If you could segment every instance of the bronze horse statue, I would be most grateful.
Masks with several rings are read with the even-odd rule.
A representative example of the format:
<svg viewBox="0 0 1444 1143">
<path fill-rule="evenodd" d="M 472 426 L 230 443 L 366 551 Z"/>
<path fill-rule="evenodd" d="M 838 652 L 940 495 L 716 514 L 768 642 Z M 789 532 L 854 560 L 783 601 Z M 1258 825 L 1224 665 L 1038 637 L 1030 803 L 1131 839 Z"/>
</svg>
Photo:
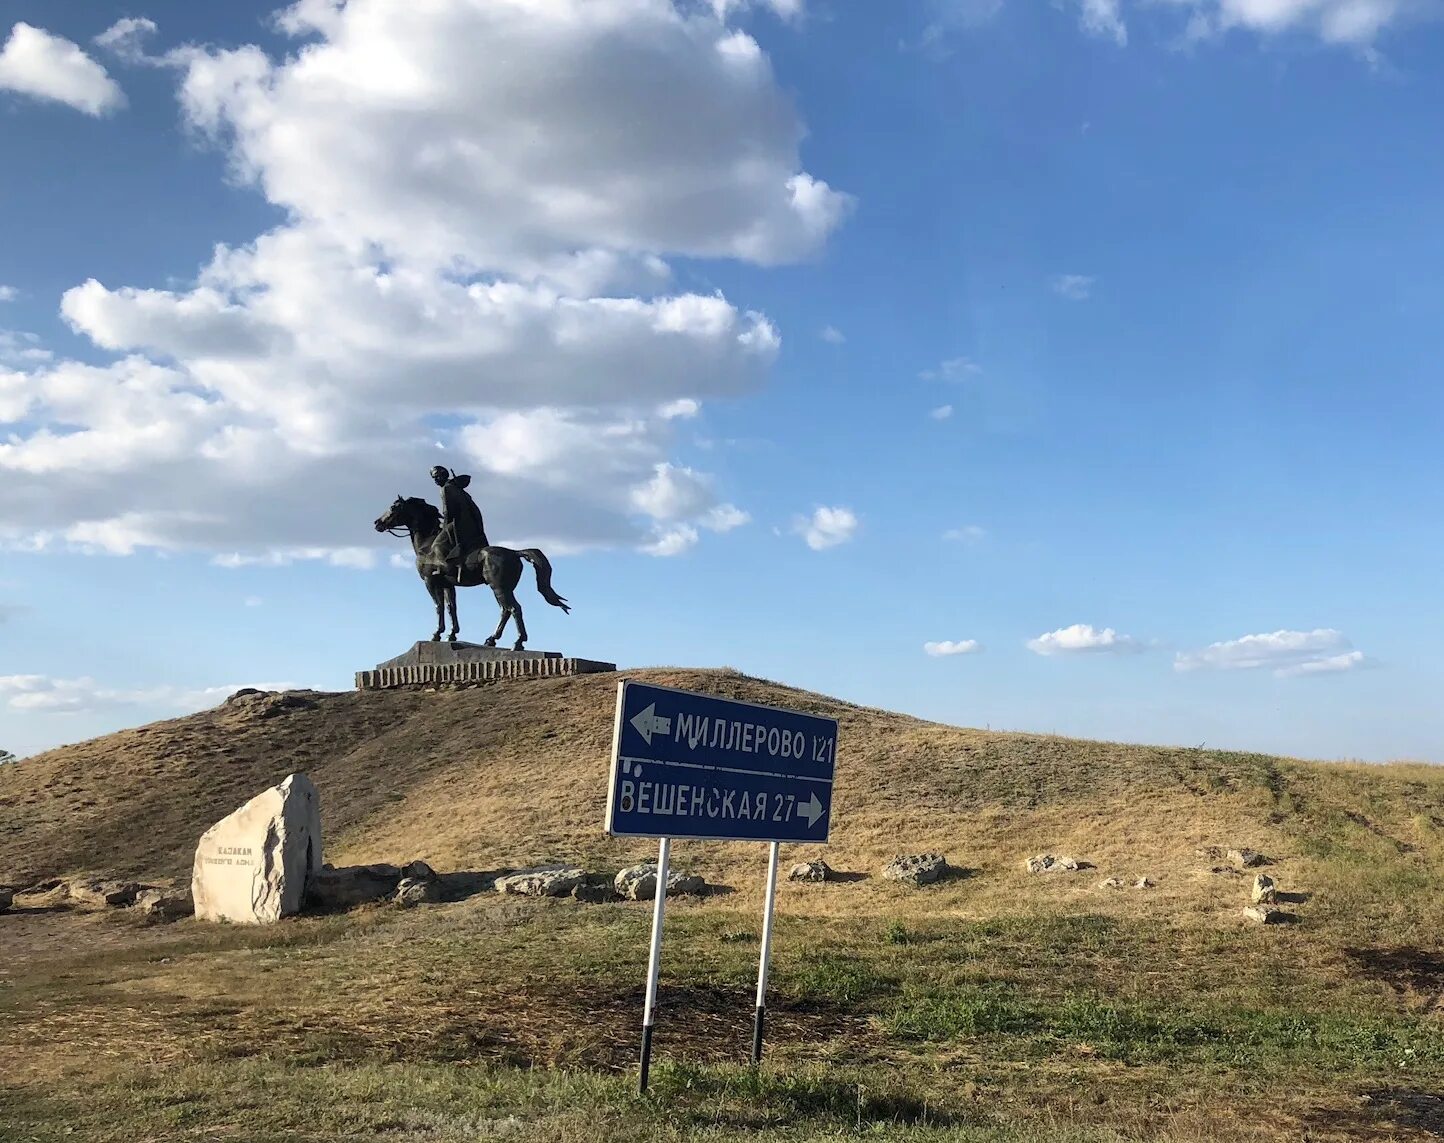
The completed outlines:
<svg viewBox="0 0 1444 1143">
<path fill-rule="evenodd" d="M 495 632 L 483 644 L 494 648 L 510 619 L 515 618 L 517 633 L 514 649 L 523 651 L 527 636 L 522 609 L 513 594 L 523 572 L 523 559 L 534 566 L 538 591 L 547 602 L 569 613 L 569 603 L 554 591 L 551 584 L 552 567 L 542 551 L 535 548 L 517 550 L 489 544 L 470 553 L 457 576 L 449 566 L 437 540 L 442 539 L 442 517 L 437 508 L 421 498 L 398 496 L 387 512 L 374 522 L 375 531 L 409 535 L 415 553 L 417 570 L 436 607 L 437 627 L 430 640 L 440 641 L 445 622 L 445 612 L 448 608 L 451 622 L 450 641 L 455 642 L 459 633 L 456 605 L 456 587 L 490 585 L 501 609 L 501 619 Z"/>
</svg>

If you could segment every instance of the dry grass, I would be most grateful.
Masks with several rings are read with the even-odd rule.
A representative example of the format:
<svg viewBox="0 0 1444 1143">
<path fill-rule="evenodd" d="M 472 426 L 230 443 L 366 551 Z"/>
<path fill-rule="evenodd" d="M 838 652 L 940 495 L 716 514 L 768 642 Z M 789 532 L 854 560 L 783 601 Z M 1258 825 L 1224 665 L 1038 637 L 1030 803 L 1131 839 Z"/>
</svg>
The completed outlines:
<svg viewBox="0 0 1444 1143">
<path fill-rule="evenodd" d="M 780 887 L 770 1067 L 758 1078 L 744 1068 L 763 858 L 760 846 L 684 843 L 676 857 L 736 891 L 670 910 L 659 1039 L 661 1099 L 639 1103 L 628 1093 L 648 918 L 645 908 L 482 898 L 402 914 L 380 908 L 252 930 L 50 911 L 0 917 L 0 1120 L 39 1140 L 78 1125 L 82 1138 L 469 1139 L 518 1128 L 526 1139 L 725 1139 L 784 1129 L 799 1140 L 862 1133 L 919 1140 L 1425 1138 L 1444 1128 L 1444 890 L 1444 774 L 1424 765 L 1321 765 L 1247 754 L 1142 747 L 950 728 L 842 703 L 727 672 L 650 670 L 633 678 L 832 714 L 841 721 L 839 786 L 827 859 L 836 869 L 872 873 L 896 851 L 939 849 L 966 874 L 918 891 L 878 880 Z M 600 829 L 616 675 L 447 691 L 321 695 L 314 706 L 264 720 L 227 708 L 66 748 L 0 771 L 0 883 L 101 868 L 141 878 L 183 877 L 198 833 L 245 797 L 299 768 L 321 786 L 328 858 L 338 863 L 424 858 L 441 869 L 492 869 L 563 857 L 612 868 L 649 847 L 605 838 Z M 1258 930 L 1240 918 L 1249 878 L 1210 873 L 1203 845 L 1250 846 L 1266 853 L 1300 923 Z M 1073 876 L 1027 877 L 1020 861 L 1039 850 L 1073 853 L 1097 867 Z M 1101 889 L 1108 875 L 1155 880 L 1149 891 Z"/>
<path fill-rule="evenodd" d="M 110 869 L 136 877 L 185 876 L 198 833 L 245 797 L 295 770 L 307 771 L 321 788 L 329 854 L 340 862 L 425 858 L 443 868 L 514 866 L 559 855 L 620 862 L 646 846 L 606 840 L 600 830 L 616 677 L 607 675 L 443 691 L 346 693 L 318 695 L 316 707 L 261 720 L 227 707 L 63 748 L 0 771 L 0 881 L 19 882 L 80 869 Z M 1417 803 L 1439 803 L 1440 778 L 1424 767 L 1332 768 L 1222 752 L 1143 747 L 954 728 L 860 707 L 727 672 L 648 670 L 630 677 L 830 714 L 841 722 L 839 776 L 831 854 L 836 865 L 869 868 L 899 848 L 940 847 L 964 864 L 1019 859 L 1032 848 L 1067 848 L 1147 866 L 1190 866 L 1194 846 L 1210 841 L 1278 848 L 1284 841 L 1273 818 L 1281 797 L 1316 801 L 1315 787 L 1326 782 L 1346 801 L 1357 793 L 1340 784 L 1383 790 L 1392 806 L 1399 790 L 1418 788 Z M 752 847 L 706 845 L 697 851 L 714 870 L 745 872 L 757 862 Z M 1421 829 L 1390 820 L 1384 828 Z"/>
</svg>

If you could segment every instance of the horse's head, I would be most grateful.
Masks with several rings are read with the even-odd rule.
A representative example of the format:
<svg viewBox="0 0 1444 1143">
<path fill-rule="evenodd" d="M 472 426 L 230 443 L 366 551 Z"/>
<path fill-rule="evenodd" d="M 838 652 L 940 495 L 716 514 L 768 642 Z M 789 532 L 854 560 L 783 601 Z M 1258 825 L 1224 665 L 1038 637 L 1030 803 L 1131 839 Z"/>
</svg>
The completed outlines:
<svg viewBox="0 0 1444 1143">
<path fill-rule="evenodd" d="M 373 522 L 376 532 L 404 530 L 423 536 L 437 530 L 440 520 L 440 513 L 423 499 L 399 495 L 386 512 Z"/>
<path fill-rule="evenodd" d="M 399 495 L 386 512 L 374 521 L 375 529 L 378 533 L 410 526 L 406 498 Z"/>
</svg>

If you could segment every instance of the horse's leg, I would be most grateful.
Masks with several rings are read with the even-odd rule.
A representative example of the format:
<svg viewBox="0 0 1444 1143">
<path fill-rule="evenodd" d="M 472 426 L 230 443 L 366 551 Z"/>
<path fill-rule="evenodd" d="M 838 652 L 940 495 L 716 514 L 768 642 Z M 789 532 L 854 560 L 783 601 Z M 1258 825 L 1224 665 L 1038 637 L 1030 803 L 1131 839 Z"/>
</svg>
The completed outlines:
<svg viewBox="0 0 1444 1143">
<path fill-rule="evenodd" d="M 495 647 L 505 628 L 511 614 L 511 607 L 508 601 L 511 593 L 499 585 L 493 585 L 493 591 L 501 611 L 500 620 L 494 633 L 485 641 L 484 646 Z"/>
<path fill-rule="evenodd" d="M 459 632 L 459 626 L 457 614 L 456 591 L 456 584 L 447 581 L 445 588 L 451 623 L 451 630 L 449 638 L 451 642 L 456 642 Z"/>
<path fill-rule="evenodd" d="M 524 650 L 524 645 L 528 638 L 524 622 L 522 607 L 517 601 L 513 593 L 508 591 L 511 611 L 517 630 L 517 637 L 513 648 L 516 652 Z"/>
<path fill-rule="evenodd" d="M 436 629 L 431 637 L 431 641 L 440 641 L 444 625 L 444 603 L 445 597 L 443 583 L 435 576 L 430 576 L 425 581 L 427 589 L 434 603 L 436 610 L 437 624 Z"/>
<path fill-rule="evenodd" d="M 497 564 L 496 576 L 493 580 L 495 594 L 506 614 L 514 618 L 517 630 L 517 638 L 512 649 L 522 651 L 527 638 L 522 609 L 514 594 L 516 588 L 520 581 L 523 565 L 521 557 L 515 551 L 507 550 L 505 558 Z"/>
</svg>

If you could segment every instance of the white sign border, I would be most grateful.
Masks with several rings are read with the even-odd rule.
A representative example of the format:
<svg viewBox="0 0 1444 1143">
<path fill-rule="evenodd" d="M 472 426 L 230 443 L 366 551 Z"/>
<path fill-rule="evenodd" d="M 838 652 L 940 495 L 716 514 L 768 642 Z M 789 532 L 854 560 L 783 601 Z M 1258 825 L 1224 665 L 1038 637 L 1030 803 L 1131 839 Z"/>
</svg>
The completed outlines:
<svg viewBox="0 0 1444 1143">
<path fill-rule="evenodd" d="M 623 832 L 613 828 L 616 787 L 618 779 L 622 725 L 626 688 L 632 683 L 691 697 L 713 698 L 719 701 L 810 718 L 827 719 L 828 716 L 734 699 L 650 683 L 643 680 L 621 679 L 618 684 L 612 749 L 610 754 L 608 786 L 604 830 L 608 836 L 620 838 L 639 838 L 658 840 L 664 837 L 686 840 L 724 842 L 745 842 L 757 844 L 829 845 L 832 822 L 833 795 L 836 785 L 837 754 L 836 743 L 841 734 L 837 719 L 829 719 L 834 724 L 833 777 L 829 784 L 827 837 L 819 841 L 790 839 L 781 840 L 765 837 L 697 834 L 667 835 L 657 833 Z"/>
</svg>

